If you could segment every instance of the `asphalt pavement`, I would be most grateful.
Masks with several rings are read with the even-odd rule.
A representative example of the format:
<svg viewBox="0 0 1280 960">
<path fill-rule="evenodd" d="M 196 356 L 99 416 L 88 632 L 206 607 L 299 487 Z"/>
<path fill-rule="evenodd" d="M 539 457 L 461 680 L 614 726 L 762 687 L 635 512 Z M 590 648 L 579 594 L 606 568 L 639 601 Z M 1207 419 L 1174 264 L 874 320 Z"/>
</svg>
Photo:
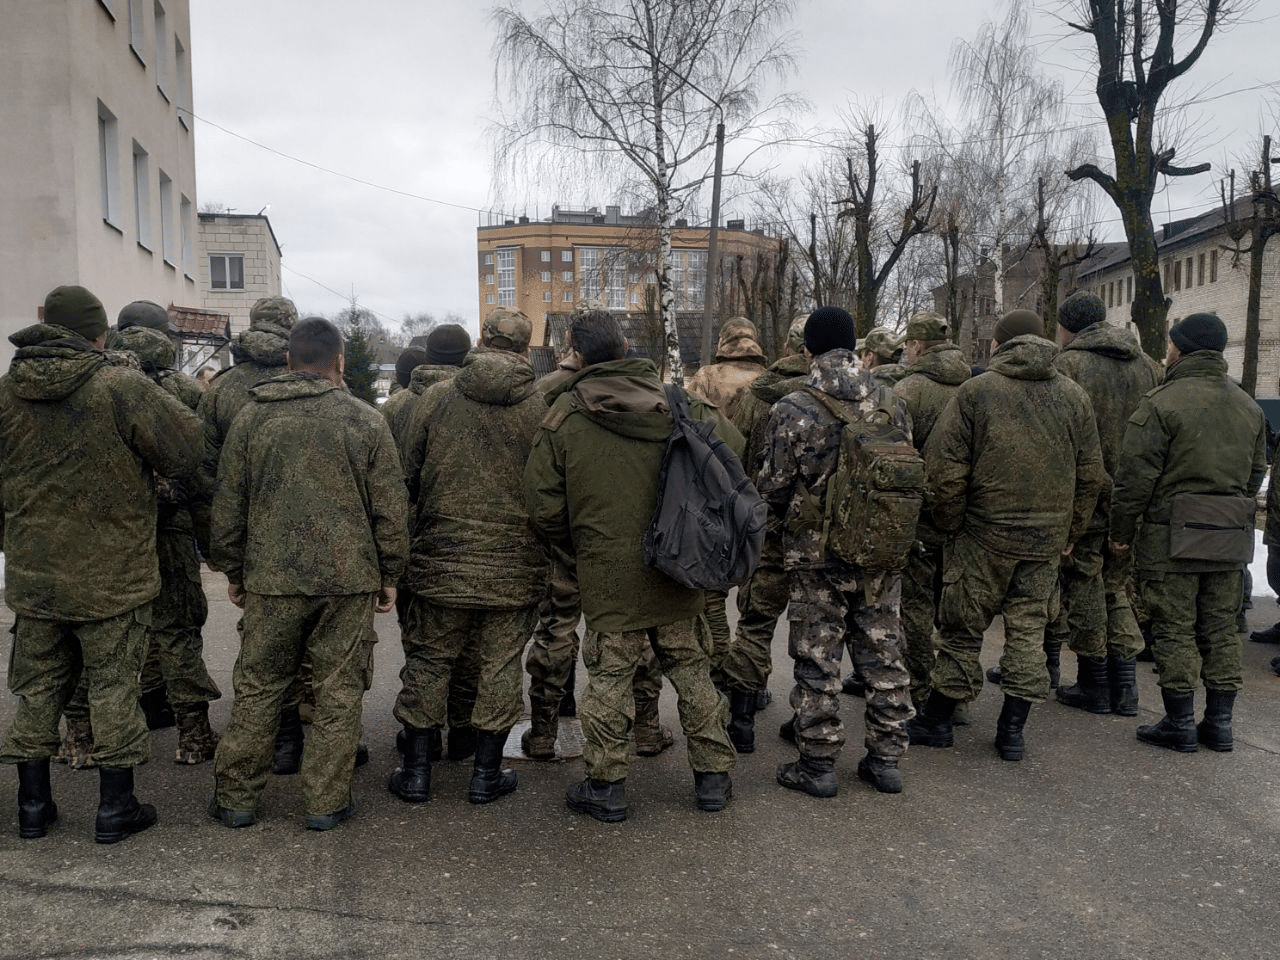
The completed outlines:
<svg viewBox="0 0 1280 960">
<path fill-rule="evenodd" d="M 323 835 L 304 830 L 297 778 L 272 778 L 256 826 L 232 832 L 205 817 L 212 767 L 173 764 L 175 730 L 154 733 L 152 762 L 137 771 L 138 795 L 160 809 L 159 825 L 116 846 L 92 842 L 97 776 L 55 765 L 52 786 L 62 815 L 44 840 L 18 840 L 13 773 L 7 770 L 0 842 L 0 960 L 204 958 L 465 958 L 469 960 L 715 958 L 1236 958 L 1280 957 L 1280 682 L 1267 665 L 1280 649 L 1244 641 L 1246 685 L 1237 705 L 1234 753 L 1180 755 L 1139 743 L 1133 729 L 1159 716 L 1159 693 L 1149 665 L 1139 664 L 1140 718 L 1098 717 L 1052 703 L 1032 710 L 1024 762 L 1002 763 L 991 744 L 1001 694 L 990 685 L 972 708 L 972 725 L 958 728 L 953 750 L 913 749 L 903 763 L 905 791 L 882 796 L 858 780 L 862 700 L 842 698 L 850 739 L 839 765 L 840 796 L 821 801 L 777 787 L 774 770 L 795 752 L 775 735 L 787 712 L 790 671 L 783 624 L 775 640 L 774 703 L 757 716 L 757 751 L 738 760 L 732 805 L 719 815 L 696 812 L 683 737 L 661 757 L 634 760 L 628 780 L 629 820 L 608 826 L 565 809 L 564 790 L 583 776 L 582 761 L 512 761 L 522 778 L 517 793 L 484 807 L 466 802 L 469 764 L 439 763 L 430 803 L 406 806 L 385 789 L 395 762 L 392 708 L 402 658 L 393 617 L 379 617 L 378 678 L 365 703 L 365 732 L 373 757 L 355 776 L 361 807 L 353 820 Z M 225 697 L 210 709 L 215 728 L 224 729 L 229 716 L 236 619 L 219 576 L 205 574 L 211 609 L 205 655 Z M 1280 617 L 1269 597 L 1249 614 L 1255 630 Z M 679 730 L 670 686 L 661 701 L 664 721 Z M 998 624 L 982 654 L 986 666 L 999 660 Z M 10 722 L 15 701 L 0 693 L 0 725 Z M 1074 678 L 1074 660 L 1064 651 L 1063 676 Z"/>
</svg>

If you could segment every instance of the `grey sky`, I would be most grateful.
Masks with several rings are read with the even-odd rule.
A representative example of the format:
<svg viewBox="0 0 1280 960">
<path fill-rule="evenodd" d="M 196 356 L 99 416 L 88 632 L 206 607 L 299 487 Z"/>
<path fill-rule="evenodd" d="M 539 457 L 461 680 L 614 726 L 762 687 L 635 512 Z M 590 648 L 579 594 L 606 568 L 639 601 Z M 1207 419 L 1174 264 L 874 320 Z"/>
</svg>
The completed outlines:
<svg viewBox="0 0 1280 960">
<path fill-rule="evenodd" d="M 242 214 L 267 209 L 284 252 L 283 286 L 304 312 L 333 313 L 352 294 L 386 320 L 398 321 L 405 312 L 458 313 L 476 330 L 475 232 L 479 213 L 491 204 L 490 163 L 485 128 L 493 92 L 489 5 L 468 0 L 253 0 L 191 0 L 199 203 L 219 202 Z M 946 98 L 948 53 L 956 37 L 973 37 L 979 23 L 1001 9 L 992 0 L 799 0 L 794 25 L 800 69 L 788 87 L 811 100 L 815 113 L 801 122 L 810 127 L 836 125 L 838 110 L 851 99 L 894 107 L 912 88 Z M 1255 8 L 1253 20 L 1215 38 L 1203 60 L 1175 90 L 1184 96 L 1219 97 L 1192 110 L 1200 150 L 1179 156 L 1184 162 L 1212 161 L 1214 172 L 1180 185 L 1157 203 L 1157 221 L 1213 203 L 1221 170 L 1255 148 L 1265 118 L 1272 133 L 1280 133 L 1277 88 L 1230 92 L 1275 81 L 1272 53 L 1280 26 Z M 1097 119 L 1085 37 L 1076 35 L 1052 14 L 1068 10 L 1059 0 L 1043 0 L 1034 25 L 1035 39 L 1046 69 L 1061 77 L 1084 120 Z M 552 205 L 609 204 L 613 197 L 540 194 L 528 196 L 528 213 L 546 215 Z M 806 162 L 802 147 L 773 158 L 786 170 Z"/>
</svg>

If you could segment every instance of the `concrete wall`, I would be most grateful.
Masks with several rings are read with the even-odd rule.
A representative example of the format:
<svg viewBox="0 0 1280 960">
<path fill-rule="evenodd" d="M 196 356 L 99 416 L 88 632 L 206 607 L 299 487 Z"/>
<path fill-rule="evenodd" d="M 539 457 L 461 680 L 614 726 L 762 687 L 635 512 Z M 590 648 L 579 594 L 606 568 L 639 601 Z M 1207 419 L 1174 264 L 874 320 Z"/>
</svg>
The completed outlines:
<svg viewBox="0 0 1280 960">
<path fill-rule="evenodd" d="M 199 262 L 198 267 L 199 303 L 202 308 L 230 315 L 233 335 L 247 329 L 250 308 L 259 298 L 281 295 L 281 254 L 266 216 L 227 214 L 203 214 L 199 216 Z M 241 255 L 244 259 L 244 290 L 214 290 L 211 285 L 209 257 L 215 254 Z"/>
</svg>

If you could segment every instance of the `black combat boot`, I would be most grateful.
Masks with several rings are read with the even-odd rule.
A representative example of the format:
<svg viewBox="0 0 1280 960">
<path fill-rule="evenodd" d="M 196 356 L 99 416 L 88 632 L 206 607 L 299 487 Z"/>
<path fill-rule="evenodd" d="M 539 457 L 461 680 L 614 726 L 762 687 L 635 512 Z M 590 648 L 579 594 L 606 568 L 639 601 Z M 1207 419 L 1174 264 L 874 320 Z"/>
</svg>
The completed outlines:
<svg viewBox="0 0 1280 960">
<path fill-rule="evenodd" d="M 795 726 L 796 726 L 796 715 L 793 713 L 788 720 L 779 725 L 779 735 L 784 741 L 794 745 L 798 743 Z"/>
<path fill-rule="evenodd" d="M 942 748 L 951 747 L 954 743 L 952 716 L 959 702 L 934 690 L 930 693 L 923 710 L 915 717 L 907 721 L 907 730 L 910 744 Z"/>
<path fill-rule="evenodd" d="M 439 728 L 428 730 L 414 730 L 406 727 L 402 740 L 403 744 L 401 765 L 391 775 L 388 781 L 388 790 L 406 803 L 422 803 L 430 799 L 432 761 L 440 757 L 441 733 Z"/>
<path fill-rule="evenodd" d="M 699 810 L 713 812 L 723 810 L 730 800 L 732 793 L 732 785 L 729 773 L 694 772 L 696 805 Z"/>
<path fill-rule="evenodd" d="M 575 812 L 588 814 L 601 822 L 614 823 L 624 821 L 627 815 L 627 806 L 625 794 L 625 779 L 615 782 L 598 781 L 588 777 L 571 787 L 566 795 L 566 805 Z"/>
<path fill-rule="evenodd" d="M 778 783 L 786 788 L 796 790 L 818 798 L 827 798 L 836 797 L 838 790 L 838 782 L 833 759 L 821 759 L 802 756 L 797 761 L 780 765 L 777 770 L 776 778 Z"/>
<path fill-rule="evenodd" d="M 479 733 L 472 725 L 467 725 L 450 726 L 447 741 L 447 757 L 449 761 L 459 762 L 471 759 L 476 753 Z"/>
<path fill-rule="evenodd" d="M 1107 659 L 1111 712 L 1123 716 L 1136 716 L 1138 712 L 1138 692 L 1136 682 L 1136 657 L 1122 658 L 1110 654 Z"/>
<path fill-rule="evenodd" d="M 1194 693 L 1177 694 L 1162 688 L 1161 693 L 1166 715 L 1156 724 L 1139 726 L 1136 732 L 1137 738 L 1142 741 L 1183 753 L 1197 752 L 1198 748 L 1194 709 Z"/>
<path fill-rule="evenodd" d="M 998 718 L 995 745 L 1004 761 L 1019 761 L 1023 759 L 1024 751 L 1023 730 L 1032 705 L 1029 701 L 1006 694 L 1003 703 L 1002 710 Z"/>
<path fill-rule="evenodd" d="M 1255 631 L 1250 634 L 1250 640 L 1254 642 L 1266 644 L 1280 644 L 1280 621 L 1270 627 L 1261 630 Z"/>
<path fill-rule="evenodd" d="M 514 770 L 501 768 L 502 754 L 510 730 L 495 732 L 477 731 L 474 765 L 468 793 L 468 800 L 473 804 L 485 804 L 511 793 L 518 787 L 518 777 Z"/>
<path fill-rule="evenodd" d="M 556 755 L 555 749 L 558 733 L 558 701 L 531 697 L 531 727 L 521 735 L 521 751 L 528 757 L 538 760 L 547 760 L 554 759 Z"/>
<path fill-rule="evenodd" d="M 1042 645 L 1045 655 L 1046 669 L 1048 673 L 1050 682 L 1050 689 L 1059 689 L 1061 679 L 1060 666 L 1060 655 L 1062 643 L 1061 639 L 1051 639 L 1047 633 Z"/>
<path fill-rule="evenodd" d="M 1218 690 L 1207 688 L 1204 718 L 1196 727 L 1198 742 L 1217 752 L 1231 752 L 1233 748 L 1232 716 L 1236 694 L 1235 690 Z"/>
<path fill-rule="evenodd" d="M 172 728 L 177 724 L 176 716 L 168 698 L 167 689 L 162 685 L 145 692 L 139 697 L 139 705 L 143 710 L 148 729 L 152 731 L 162 729 Z"/>
<path fill-rule="evenodd" d="M 754 753 L 754 722 L 756 710 L 757 691 L 730 690 L 729 695 L 729 712 L 728 735 L 736 751 L 741 754 Z"/>
<path fill-rule="evenodd" d="M 1110 683 L 1106 658 L 1077 657 L 1077 680 L 1075 686 L 1059 687 L 1056 692 L 1057 701 L 1067 706 L 1085 710 L 1094 714 L 1108 714 L 1112 713 Z"/>
<path fill-rule="evenodd" d="M 572 718 L 577 716 L 577 704 L 575 691 L 576 683 L 576 659 L 571 666 L 570 672 L 564 686 L 564 692 L 559 704 L 559 716 Z"/>
<path fill-rule="evenodd" d="M 50 778 L 50 762 L 48 758 L 17 763 L 18 780 L 18 812 L 19 836 L 24 839 L 33 839 L 43 837 L 47 834 L 48 826 L 57 820 L 57 808 L 52 798 Z"/>
<path fill-rule="evenodd" d="M 857 773 L 860 779 L 874 786 L 879 793 L 900 793 L 902 789 L 902 781 L 897 759 L 880 757 L 867 753 L 858 764 Z"/>
<path fill-rule="evenodd" d="M 116 768 L 103 766 L 99 768 L 100 778 L 100 802 L 97 813 L 95 829 L 95 841 L 101 844 L 111 844 L 121 841 L 154 825 L 158 819 L 154 805 L 140 804 L 134 795 L 134 768 Z"/>
<path fill-rule="evenodd" d="M 997 666 L 988 669 L 985 674 L 987 681 L 995 685 L 1000 685 L 1002 681 L 1002 672 L 998 664 Z"/>
<path fill-rule="evenodd" d="M 304 742 L 303 726 L 299 709 L 297 705 L 281 708 L 279 727 L 277 732 L 272 763 L 272 772 L 277 775 L 296 775 L 300 768 Z"/>
</svg>

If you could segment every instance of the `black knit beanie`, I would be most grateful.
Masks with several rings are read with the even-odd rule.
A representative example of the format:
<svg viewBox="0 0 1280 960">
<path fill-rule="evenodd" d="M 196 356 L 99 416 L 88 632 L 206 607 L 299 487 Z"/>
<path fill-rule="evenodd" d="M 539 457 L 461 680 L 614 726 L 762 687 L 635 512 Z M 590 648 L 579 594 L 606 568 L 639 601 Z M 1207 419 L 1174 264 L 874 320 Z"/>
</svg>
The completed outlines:
<svg viewBox="0 0 1280 960">
<path fill-rule="evenodd" d="M 457 324 L 445 324 L 434 328 L 429 334 L 426 343 L 427 362 L 437 365 L 460 365 L 471 348 L 471 338 L 465 329 Z"/>
<path fill-rule="evenodd" d="M 811 355 L 817 356 L 834 349 L 855 349 L 857 344 L 856 330 L 853 318 L 848 312 L 841 308 L 833 306 L 824 306 L 815 310 L 809 315 L 804 328 L 804 345 Z"/>
<path fill-rule="evenodd" d="M 1044 327 L 1040 316 L 1032 311 L 1024 309 L 1017 309 L 1005 313 L 996 324 L 993 333 L 993 339 L 996 344 L 1002 344 L 1017 336 L 1031 334 L 1043 337 Z"/>
<path fill-rule="evenodd" d="M 423 347 L 411 346 L 402 351 L 396 362 L 396 379 L 401 387 L 408 387 L 413 369 L 428 362 L 427 352 Z"/>
<path fill-rule="evenodd" d="M 1072 333 L 1078 333 L 1093 324 L 1106 321 L 1106 308 L 1104 302 L 1097 295 L 1084 291 L 1071 294 L 1058 308 L 1058 322 L 1060 326 Z"/>
<path fill-rule="evenodd" d="M 1169 333 L 1170 339 L 1182 354 L 1203 350 L 1222 352 L 1227 344 L 1227 333 L 1224 323 L 1213 313 L 1196 313 L 1188 316 L 1171 327 Z"/>
</svg>

